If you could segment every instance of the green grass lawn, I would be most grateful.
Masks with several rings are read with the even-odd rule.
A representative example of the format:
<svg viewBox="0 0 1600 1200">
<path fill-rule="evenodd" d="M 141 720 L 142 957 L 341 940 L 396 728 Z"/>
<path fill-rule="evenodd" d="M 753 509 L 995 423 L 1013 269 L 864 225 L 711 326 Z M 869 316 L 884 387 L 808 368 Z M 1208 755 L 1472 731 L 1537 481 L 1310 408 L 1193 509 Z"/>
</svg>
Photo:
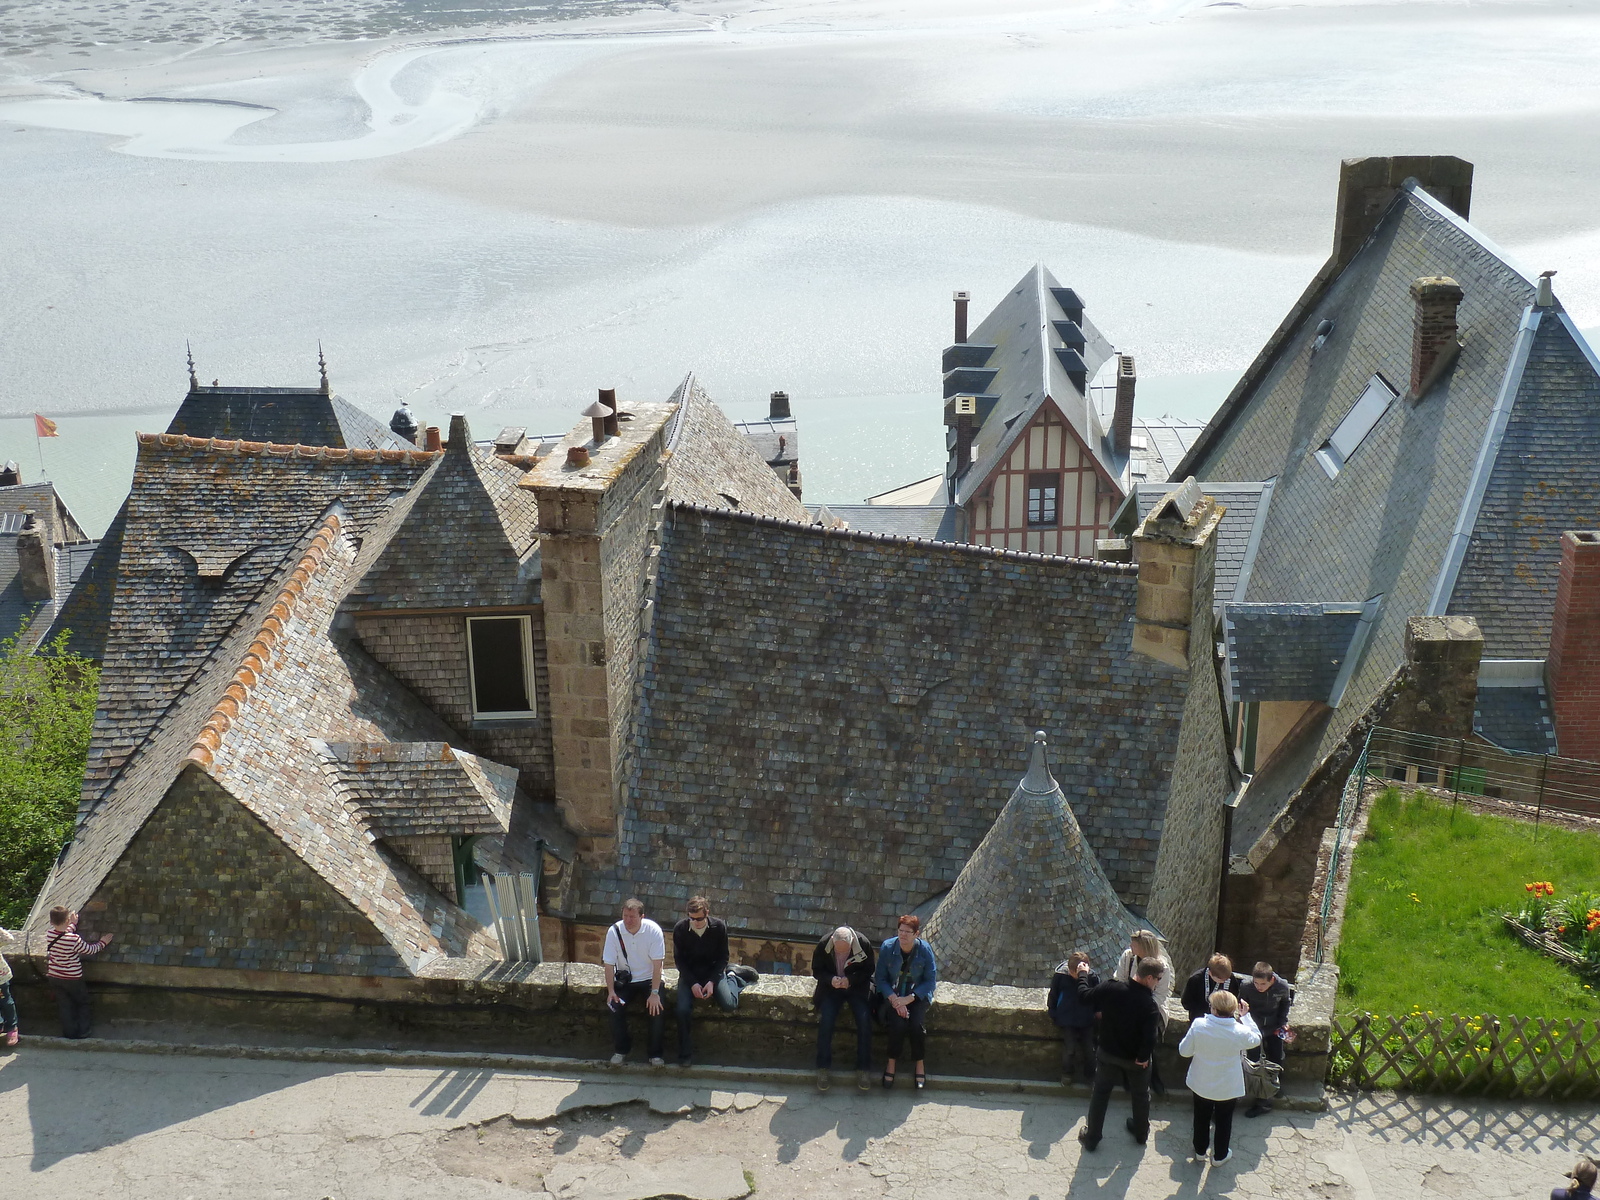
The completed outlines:
<svg viewBox="0 0 1600 1200">
<path fill-rule="evenodd" d="M 1544 826 L 1536 832 L 1530 823 L 1460 811 L 1420 793 L 1405 799 L 1393 788 L 1375 800 L 1366 833 L 1357 850 L 1338 962 L 1341 970 L 1340 1011 L 1403 1015 L 1416 1006 L 1440 1014 L 1600 1018 L 1600 993 L 1583 983 L 1575 972 L 1513 939 L 1497 914 L 1522 907 L 1525 882 L 1547 880 L 1555 884 L 1557 902 L 1574 891 L 1600 891 L 1600 835 Z"/>
</svg>

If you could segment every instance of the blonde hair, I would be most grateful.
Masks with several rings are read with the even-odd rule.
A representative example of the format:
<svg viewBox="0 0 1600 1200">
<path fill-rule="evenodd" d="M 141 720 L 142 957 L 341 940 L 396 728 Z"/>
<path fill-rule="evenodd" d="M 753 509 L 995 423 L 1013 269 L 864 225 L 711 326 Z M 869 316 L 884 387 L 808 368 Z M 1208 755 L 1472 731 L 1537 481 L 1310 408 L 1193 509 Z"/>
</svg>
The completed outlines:
<svg viewBox="0 0 1600 1200">
<path fill-rule="evenodd" d="M 1223 1017 L 1232 1017 L 1236 1015 L 1238 1010 L 1238 1000 L 1234 994 L 1225 990 L 1217 990 L 1212 993 L 1209 1000 L 1210 1008 L 1214 1014 Z"/>
<path fill-rule="evenodd" d="M 1148 929 L 1137 929 L 1130 936 L 1130 943 L 1135 951 L 1141 958 L 1166 960 L 1165 948 L 1159 935 Z"/>
</svg>

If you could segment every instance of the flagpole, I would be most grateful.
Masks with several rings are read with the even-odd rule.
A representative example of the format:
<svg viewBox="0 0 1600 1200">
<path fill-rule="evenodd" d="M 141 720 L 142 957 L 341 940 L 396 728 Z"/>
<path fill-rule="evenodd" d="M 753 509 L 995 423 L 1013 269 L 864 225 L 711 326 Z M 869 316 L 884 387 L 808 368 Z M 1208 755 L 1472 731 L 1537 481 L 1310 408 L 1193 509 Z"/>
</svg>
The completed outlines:
<svg viewBox="0 0 1600 1200">
<path fill-rule="evenodd" d="M 39 458 L 41 471 L 40 476 L 41 482 L 46 481 L 47 474 L 42 454 L 42 440 L 39 435 L 37 419 L 35 421 L 35 431 L 36 449 Z"/>
</svg>

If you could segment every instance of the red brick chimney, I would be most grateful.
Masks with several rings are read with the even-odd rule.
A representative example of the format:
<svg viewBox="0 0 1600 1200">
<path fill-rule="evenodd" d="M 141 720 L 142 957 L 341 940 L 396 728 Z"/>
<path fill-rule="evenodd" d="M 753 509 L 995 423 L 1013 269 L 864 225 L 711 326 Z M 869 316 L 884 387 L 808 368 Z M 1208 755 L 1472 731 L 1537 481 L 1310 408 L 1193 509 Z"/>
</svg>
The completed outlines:
<svg viewBox="0 0 1600 1200">
<path fill-rule="evenodd" d="M 1453 278 L 1439 276 L 1417 278 L 1409 289 L 1415 303 L 1410 389 L 1412 399 L 1420 398 L 1452 363 L 1460 348 L 1457 312 L 1465 292 Z"/>
<path fill-rule="evenodd" d="M 1562 536 L 1562 555 L 1546 672 L 1559 752 L 1564 756 L 1600 761 L 1600 531 L 1565 531 Z"/>
</svg>

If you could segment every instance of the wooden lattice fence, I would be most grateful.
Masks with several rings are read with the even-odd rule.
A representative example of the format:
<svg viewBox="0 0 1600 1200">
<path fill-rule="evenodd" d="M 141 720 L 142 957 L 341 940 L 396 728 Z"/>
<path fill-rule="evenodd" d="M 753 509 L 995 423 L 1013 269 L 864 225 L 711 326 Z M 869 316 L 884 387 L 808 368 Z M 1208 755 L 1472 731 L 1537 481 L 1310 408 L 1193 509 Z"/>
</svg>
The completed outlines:
<svg viewBox="0 0 1600 1200">
<path fill-rule="evenodd" d="M 1414 1014 L 1402 1017 L 1366 1015 L 1335 1017 L 1332 1029 L 1329 1082 L 1357 1088 L 1558 1099 L 1600 1099 L 1600 1022 L 1516 1017 L 1473 1017 Z"/>
</svg>

